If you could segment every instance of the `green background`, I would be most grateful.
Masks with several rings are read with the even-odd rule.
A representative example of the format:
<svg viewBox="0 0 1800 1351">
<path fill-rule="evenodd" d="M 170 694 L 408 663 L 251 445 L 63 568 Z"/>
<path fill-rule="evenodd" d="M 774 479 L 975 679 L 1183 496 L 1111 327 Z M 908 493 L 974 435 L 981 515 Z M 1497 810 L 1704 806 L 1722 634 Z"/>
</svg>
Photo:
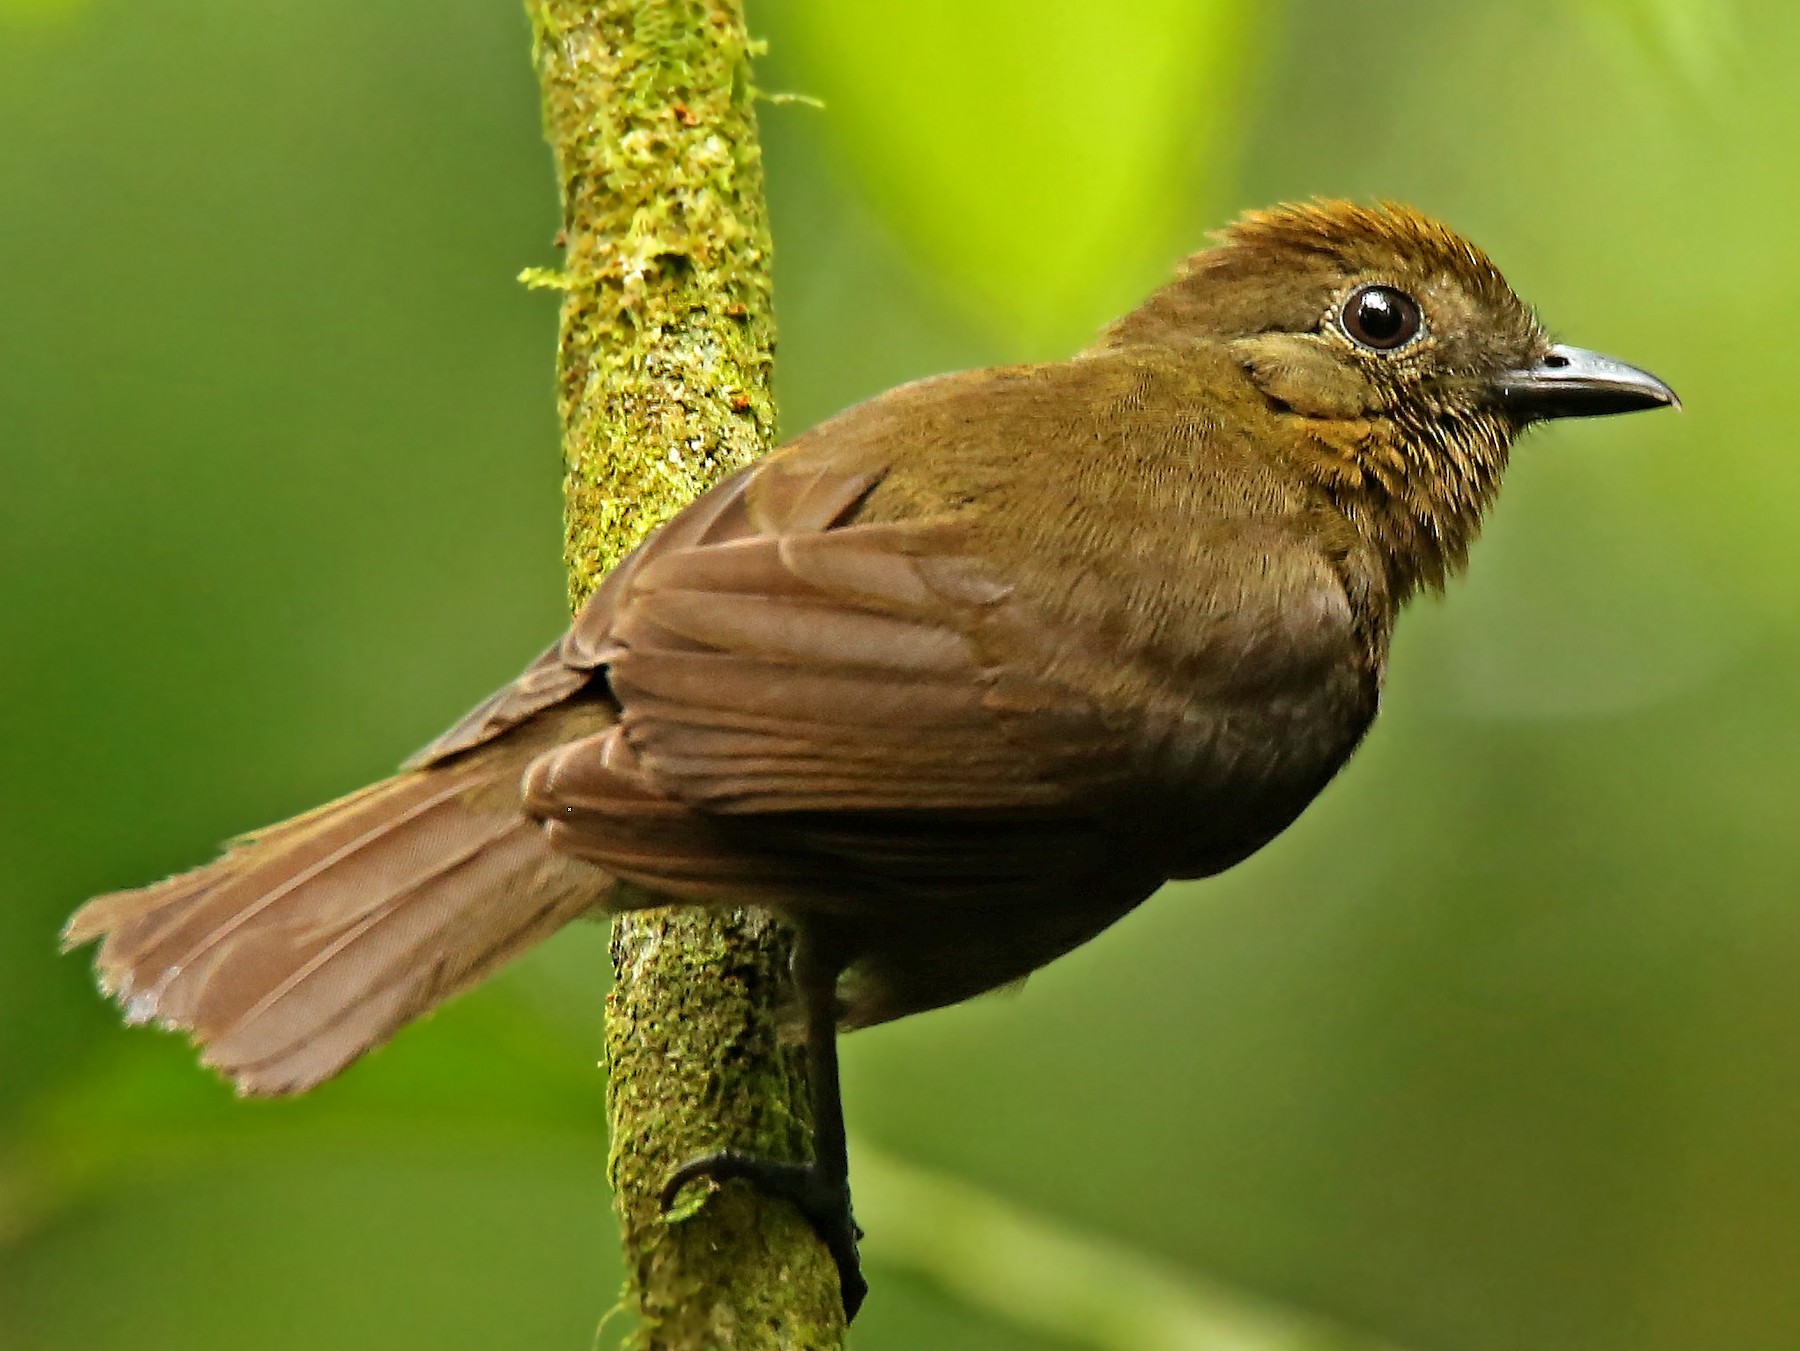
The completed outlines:
<svg viewBox="0 0 1800 1351">
<path fill-rule="evenodd" d="M 765 86 L 825 100 L 764 106 L 777 249 L 782 420 L 790 432 L 901 379 L 954 366 L 1070 352 L 1238 208 L 1315 193 L 1408 199 L 1479 239 L 1560 335 L 1651 367 L 1682 391 L 1687 412 L 1546 429 L 1526 444 L 1468 579 L 1402 625 L 1383 722 L 1355 764 L 1281 842 L 1220 881 L 1171 890 L 1024 991 L 852 1037 L 845 1046 L 849 1120 L 862 1140 L 1179 1281 L 1215 1280 L 1423 1351 L 1790 1351 L 1800 1340 L 1800 460 L 1788 417 L 1800 296 L 1800 10 L 1786 0 L 1451 4 L 1406 0 L 911 0 L 904 5 L 750 0 Z M 619 1280 L 604 1187 L 598 1027 L 605 935 L 583 925 L 304 1102 L 236 1104 L 175 1039 L 122 1030 L 54 935 L 74 903 L 202 861 L 217 840 L 377 777 L 526 660 L 561 624 L 552 300 L 514 284 L 522 266 L 553 264 L 554 202 L 519 9 L 507 0 L 0 0 L 0 1348 L 589 1347 Z M 854 1339 L 859 1351 L 1119 1345 L 1030 1314 L 872 1248 L 875 1291 Z"/>
</svg>

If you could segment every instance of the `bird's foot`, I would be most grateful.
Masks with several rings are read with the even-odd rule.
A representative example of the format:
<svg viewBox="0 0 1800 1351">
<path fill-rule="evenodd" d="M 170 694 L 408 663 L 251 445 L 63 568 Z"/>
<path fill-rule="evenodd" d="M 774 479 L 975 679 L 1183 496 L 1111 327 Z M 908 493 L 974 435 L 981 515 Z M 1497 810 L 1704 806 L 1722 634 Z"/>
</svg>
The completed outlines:
<svg viewBox="0 0 1800 1351">
<path fill-rule="evenodd" d="M 846 1322 L 853 1320 L 867 1293 L 867 1284 L 861 1270 L 857 1242 L 863 1236 L 853 1217 L 847 1180 L 827 1176 L 816 1164 L 776 1160 L 735 1150 L 723 1150 L 693 1158 L 674 1170 L 663 1187 L 661 1205 L 667 1213 L 686 1184 L 704 1177 L 718 1184 L 735 1180 L 747 1181 L 764 1194 L 790 1202 L 800 1212 L 829 1251 L 837 1267 Z"/>
</svg>

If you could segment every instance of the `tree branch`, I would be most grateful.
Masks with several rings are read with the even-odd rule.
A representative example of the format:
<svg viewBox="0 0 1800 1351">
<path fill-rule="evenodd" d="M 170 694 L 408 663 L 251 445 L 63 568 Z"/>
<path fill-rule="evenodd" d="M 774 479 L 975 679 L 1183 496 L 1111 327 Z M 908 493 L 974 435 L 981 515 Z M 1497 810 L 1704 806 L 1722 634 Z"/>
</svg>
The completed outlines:
<svg viewBox="0 0 1800 1351">
<path fill-rule="evenodd" d="M 567 554 L 572 600 L 578 605 L 620 557 L 699 492 L 770 447 L 773 435 L 770 252 L 744 18 L 738 0 L 526 0 L 564 213 L 565 271 L 526 278 L 563 289 L 558 373 L 566 473 Z M 788 933 L 765 914 L 652 909 L 616 919 L 612 948 L 616 980 L 607 1005 L 611 1171 L 642 1351 L 828 1351 L 842 1346 L 842 1313 L 835 1267 L 792 1208 L 734 1185 L 665 1222 L 657 1198 L 668 1171 L 690 1156 L 727 1144 L 797 1159 L 808 1149 L 801 1057 L 777 1043 L 775 1010 L 787 993 Z"/>
</svg>

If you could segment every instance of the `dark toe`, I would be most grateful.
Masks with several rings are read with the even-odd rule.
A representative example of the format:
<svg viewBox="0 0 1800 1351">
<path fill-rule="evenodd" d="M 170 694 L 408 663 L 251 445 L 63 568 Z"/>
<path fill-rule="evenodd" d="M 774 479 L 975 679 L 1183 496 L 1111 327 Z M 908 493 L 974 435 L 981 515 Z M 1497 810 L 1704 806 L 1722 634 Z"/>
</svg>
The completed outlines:
<svg viewBox="0 0 1800 1351">
<path fill-rule="evenodd" d="M 665 1183 L 660 1199 L 663 1211 L 668 1212 L 687 1183 L 705 1178 L 717 1183 L 746 1180 L 764 1194 L 788 1201 L 801 1213 L 830 1253 L 838 1270 L 846 1323 L 855 1318 L 869 1290 L 861 1271 L 857 1240 L 863 1236 L 851 1213 L 848 1187 L 843 1181 L 826 1177 L 816 1166 L 766 1158 L 735 1150 L 723 1150 L 693 1158 L 676 1168 Z"/>
</svg>

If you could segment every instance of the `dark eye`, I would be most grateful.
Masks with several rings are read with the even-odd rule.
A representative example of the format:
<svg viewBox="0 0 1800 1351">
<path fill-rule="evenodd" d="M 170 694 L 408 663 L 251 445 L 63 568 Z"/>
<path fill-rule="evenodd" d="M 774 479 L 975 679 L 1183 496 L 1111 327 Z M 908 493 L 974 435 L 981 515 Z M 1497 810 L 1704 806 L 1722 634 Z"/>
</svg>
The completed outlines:
<svg viewBox="0 0 1800 1351">
<path fill-rule="evenodd" d="M 1418 335 L 1422 320 L 1418 304 L 1405 293 L 1389 286 L 1375 285 L 1359 289 L 1348 298 L 1341 313 L 1342 327 L 1349 337 L 1362 346 L 1380 351 L 1390 351 L 1405 345 Z"/>
</svg>

